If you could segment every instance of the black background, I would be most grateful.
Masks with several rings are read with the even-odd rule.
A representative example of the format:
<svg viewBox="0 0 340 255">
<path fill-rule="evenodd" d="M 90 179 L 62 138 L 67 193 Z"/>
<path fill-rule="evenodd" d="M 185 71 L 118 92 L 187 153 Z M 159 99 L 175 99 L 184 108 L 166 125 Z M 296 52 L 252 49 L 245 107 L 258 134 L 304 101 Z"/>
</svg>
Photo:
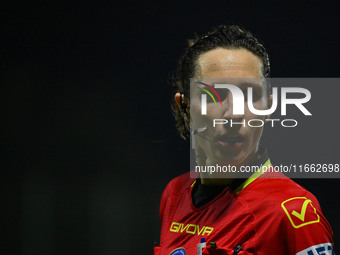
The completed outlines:
<svg viewBox="0 0 340 255">
<path fill-rule="evenodd" d="M 56 1 L 1 3 L 1 72 L 2 152 L 1 217 L 3 237 L 0 242 L 1 254 L 152 254 L 153 241 L 159 238 L 158 206 L 162 190 L 171 178 L 188 170 L 189 160 L 188 144 L 179 139 L 170 109 L 172 88 L 167 82 L 186 44 L 186 39 L 193 37 L 194 33 L 201 34 L 220 24 L 233 23 L 243 25 L 262 40 L 271 57 L 272 77 L 339 77 L 339 14 L 335 1 L 284 1 L 275 4 L 271 1 L 170 2 L 156 1 L 149 2 L 129 1 L 122 2 Z M 337 196 L 339 180 L 302 180 L 296 180 L 316 195 L 335 233 L 335 244 L 340 239 L 338 230 L 340 225 L 337 215 L 339 204 Z M 282 144 L 279 136 L 274 139 L 266 138 L 272 158 L 279 158 L 283 155 L 274 149 Z M 326 119 L 325 126 L 316 136 L 326 136 L 331 143 L 340 136 L 333 127 L 331 137 L 326 125 L 332 120 Z M 295 155 L 308 153 L 292 142 Z M 330 155 L 333 163 L 338 162 L 339 150 Z M 311 150 L 317 149 L 314 142 L 306 145 Z"/>
</svg>

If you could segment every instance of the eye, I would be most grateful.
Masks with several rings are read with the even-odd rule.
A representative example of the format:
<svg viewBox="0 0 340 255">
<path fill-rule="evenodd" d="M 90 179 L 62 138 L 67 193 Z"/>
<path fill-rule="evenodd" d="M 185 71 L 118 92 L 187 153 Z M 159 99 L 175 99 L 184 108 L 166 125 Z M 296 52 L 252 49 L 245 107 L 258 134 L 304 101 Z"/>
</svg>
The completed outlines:
<svg viewBox="0 0 340 255">
<path fill-rule="evenodd" d="M 247 82 L 240 84 L 240 88 L 242 91 L 244 96 L 244 100 L 247 101 L 248 99 L 248 88 L 251 88 L 252 92 L 252 101 L 254 102 L 260 100 L 262 96 L 262 86 L 256 83 L 252 83 Z"/>
<path fill-rule="evenodd" d="M 209 95 L 207 93 L 207 103 L 214 103 L 214 99 Z M 212 96 L 214 96 L 213 93 Z M 215 98 L 215 100 L 216 100 L 216 99 Z"/>
<path fill-rule="evenodd" d="M 262 95 L 262 90 L 258 88 L 254 88 L 253 86 L 252 93 L 252 101 L 255 102 L 261 99 Z M 247 96 L 248 98 L 248 95 Z"/>
<path fill-rule="evenodd" d="M 216 89 L 216 91 L 220 98 L 222 102 L 223 102 L 228 95 L 228 90 L 224 89 Z"/>
<path fill-rule="evenodd" d="M 253 100 L 254 102 L 260 100 L 262 96 L 262 89 L 260 88 L 253 88 Z"/>
<path fill-rule="evenodd" d="M 244 97 L 244 101 L 247 101 L 248 97 L 248 89 L 247 88 L 243 88 L 242 90 Z"/>
</svg>

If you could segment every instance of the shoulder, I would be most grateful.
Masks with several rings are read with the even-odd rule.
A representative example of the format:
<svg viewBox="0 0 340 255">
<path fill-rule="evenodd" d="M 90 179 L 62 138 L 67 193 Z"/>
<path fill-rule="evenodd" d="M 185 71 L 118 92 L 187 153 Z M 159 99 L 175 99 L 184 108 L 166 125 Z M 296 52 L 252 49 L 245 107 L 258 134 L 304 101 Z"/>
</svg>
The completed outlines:
<svg viewBox="0 0 340 255">
<path fill-rule="evenodd" d="M 163 196 L 161 197 L 166 197 L 170 195 L 174 195 L 181 194 L 187 189 L 191 187 L 191 185 L 195 182 L 195 178 L 191 178 L 190 173 L 191 172 L 188 172 L 186 173 L 176 177 L 169 182 L 163 192 Z"/>
<path fill-rule="evenodd" d="M 248 186 L 244 191 L 244 195 L 258 196 L 260 195 L 263 200 L 281 200 L 287 198 L 293 197 L 306 196 L 313 200 L 317 202 L 317 200 L 314 195 L 296 182 L 281 174 L 273 176 L 264 174 L 264 175 L 257 179 Z"/>
<path fill-rule="evenodd" d="M 247 187 L 245 189 L 241 194 L 240 198 L 244 199 L 254 210 L 258 207 L 263 208 L 263 206 L 270 207 L 272 214 L 276 212 L 283 216 L 285 215 L 285 208 L 288 207 L 290 211 L 301 211 L 302 206 L 306 205 L 308 201 L 308 204 L 312 207 L 320 211 L 321 209 L 318 201 L 314 195 L 303 187 L 292 180 L 282 175 L 280 178 L 267 178 L 264 176 L 256 180 Z"/>
<path fill-rule="evenodd" d="M 190 173 L 191 172 L 187 172 L 187 173 L 181 175 L 171 180 L 167 185 L 163 192 L 160 205 L 160 210 L 161 218 L 167 207 L 169 208 L 176 207 L 176 204 L 180 201 L 180 197 L 184 194 L 187 189 L 190 189 L 195 181 L 195 178 L 191 178 Z"/>
<path fill-rule="evenodd" d="M 300 251 L 314 245 L 326 243 L 332 243 L 332 237 L 333 233 L 326 219 L 323 215 L 318 201 L 313 194 L 289 178 L 282 176 L 282 178 L 260 178 L 253 182 L 240 193 L 239 198 L 245 202 L 249 210 L 254 216 L 256 226 L 258 233 L 262 233 L 263 238 L 267 234 L 272 237 L 272 241 L 275 242 L 274 237 L 285 236 L 286 245 L 295 250 Z M 282 241 L 279 237 L 277 243 Z"/>
</svg>

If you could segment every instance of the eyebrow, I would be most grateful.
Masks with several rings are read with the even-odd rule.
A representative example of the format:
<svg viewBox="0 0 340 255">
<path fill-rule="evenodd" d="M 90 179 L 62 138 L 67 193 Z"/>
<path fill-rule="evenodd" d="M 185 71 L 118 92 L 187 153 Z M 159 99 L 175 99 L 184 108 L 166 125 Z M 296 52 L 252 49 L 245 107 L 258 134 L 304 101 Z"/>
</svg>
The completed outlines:
<svg viewBox="0 0 340 255">
<path fill-rule="evenodd" d="M 245 82 L 243 82 L 237 85 L 234 85 L 239 87 L 242 88 L 246 88 L 250 87 L 261 88 L 262 90 L 263 86 L 259 83 Z"/>
</svg>

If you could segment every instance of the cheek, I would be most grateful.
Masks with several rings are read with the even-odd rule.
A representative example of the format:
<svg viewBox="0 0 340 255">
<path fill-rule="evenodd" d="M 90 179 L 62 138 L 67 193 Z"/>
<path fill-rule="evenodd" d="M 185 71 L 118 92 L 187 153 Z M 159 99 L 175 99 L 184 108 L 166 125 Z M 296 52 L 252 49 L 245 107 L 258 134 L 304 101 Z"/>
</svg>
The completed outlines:
<svg viewBox="0 0 340 255">
<path fill-rule="evenodd" d="M 265 123 L 266 116 L 264 115 L 257 115 L 253 113 L 249 110 L 248 106 L 245 106 L 245 115 L 244 117 L 247 123 L 246 129 L 248 130 L 249 144 L 250 148 L 248 149 L 253 149 L 258 143 L 262 134 Z M 260 101 L 256 101 L 258 102 L 254 103 L 254 108 L 257 109 L 266 109 L 264 104 Z M 260 127 L 252 127 L 248 126 L 248 122 L 251 120 L 259 120 L 257 121 L 250 121 L 251 125 L 258 126 Z"/>
<path fill-rule="evenodd" d="M 207 113 L 206 115 L 202 115 L 201 110 L 201 102 L 199 101 L 193 101 L 193 102 L 190 106 L 190 111 L 191 121 L 194 129 L 195 128 L 200 127 L 203 125 L 202 124 L 210 126 L 212 125 L 212 120 L 215 119 L 222 118 L 223 114 L 222 108 L 217 105 L 217 106 L 212 103 L 208 103 L 207 106 Z M 199 126 L 196 125 L 201 125 Z"/>
<path fill-rule="evenodd" d="M 200 127 L 205 124 L 207 117 L 206 119 L 206 115 L 202 115 L 201 112 L 201 106 L 200 101 L 196 100 L 193 100 L 190 104 L 190 125 L 192 129 L 196 129 Z"/>
<path fill-rule="evenodd" d="M 249 146 L 250 148 L 248 149 L 252 150 L 256 147 L 259 142 L 261 135 L 262 135 L 263 127 L 257 127 L 259 128 L 251 127 L 250 128 L 250 142 Z"/>
</svg>

